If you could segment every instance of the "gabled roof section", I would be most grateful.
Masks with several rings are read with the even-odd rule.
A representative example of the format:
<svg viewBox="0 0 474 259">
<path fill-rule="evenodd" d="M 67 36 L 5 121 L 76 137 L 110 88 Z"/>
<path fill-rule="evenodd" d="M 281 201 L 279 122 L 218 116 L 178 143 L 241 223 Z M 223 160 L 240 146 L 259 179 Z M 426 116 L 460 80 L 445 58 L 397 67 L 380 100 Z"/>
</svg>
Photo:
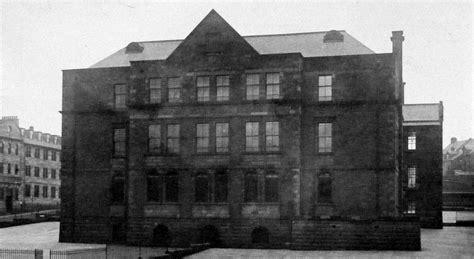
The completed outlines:
<svg viewBox="0 0 474 259">
<path fill-rule="evenodd" d="M 443 107 L 441 101 L 440 103 L 428 104 L 409 104 L 403 105 L 402 112 L 403 110 L 403 126 L 429 125 L 441 125 L 443 118 Z"/>
<path fill-rule="evenodd" d="M 187 63 L 192 62 L 199 62 L 203 57 L 214 56 L 239 56 L 258 55 L 258 52 L 237 32 L 214 10 L 211 11 L 194 29 L 177 47 L 168 57 L 167 60 L 173 62 L 183 62 Z"/>
<path fill-rule="evenodd" d="M 271 54 L 294 53 L 301 53 L 303 57 L 315 57 L 376 54 L 359 41 L 343 30 L 284 34 L 265 35 L 241 36 L 216 12 L 212 10 L 196 27 L 184 40 L 147 41 L 141 42 L 135 42 L 128 44 L 141 51 L 127 51 L 127 47 L 125 47 L 90 67 L 90 68 L 113 67 L 121 67 L 130 66 L 130 61 L 165 60 L 186 48 L 190 46 L 205 45 L 212 41 L 208 36 L 215 37 L 216 33 L 224 31 L 227 40 L 232 39 L 235 41 L 231 44 L 227 41 L 227 46 L 235 44 L 240 47 L 244 46 L 244 51 L 249 53 L 253 52 L 263 55 Z M 327 40 L 327 35 L 336 33 L 340 35 L 340 40 Z M 223 39 L 217 39 L 219 42 Z"/>
</svg>

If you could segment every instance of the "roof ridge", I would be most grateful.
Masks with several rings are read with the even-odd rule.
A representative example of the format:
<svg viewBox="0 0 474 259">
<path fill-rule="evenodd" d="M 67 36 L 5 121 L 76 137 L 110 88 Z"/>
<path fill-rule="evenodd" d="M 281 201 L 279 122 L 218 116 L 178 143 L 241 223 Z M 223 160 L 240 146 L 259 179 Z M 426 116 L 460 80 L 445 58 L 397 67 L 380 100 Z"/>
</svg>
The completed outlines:
<svg viewBox="0 0 474 259">
<path fill-rule="evenodd" d="M 245 38 L 252 37 L 259 37 L 266 36 L 264 37 L 271 36 L 287 36 L 294 35 L 309 34 L 313 34 L 326 33 L 330 31 L 332 30 L 327 31 L 323 31 L 305 32 L 287 33 L 269 34 L 260 34 L 241 36 Z M 345 30 L 334 30 L 340 32 L 345 32 Z"/>
<path fill-rule="evenodd" d="M 242 36 L 243 38 L 258 37 L 278 36 L 287 36 L 296 35 L 309 34 L 313 34 L 326 33 L 330 31 L 315 31 L 313 32 L 305 32 L 289 33 L 269 34 L 262 34 L 248 35 Z M 144 43 L 150 43 L 163 42 L 167 42 L 182 41 L 185 39 L 171 39 L 169 40 L 158 40 L 138 41 L 133 41 L 131 42 Z M 335 31 L 342 32 L 347 32 L 344 30 L 337 30 Z"/>
</svg>

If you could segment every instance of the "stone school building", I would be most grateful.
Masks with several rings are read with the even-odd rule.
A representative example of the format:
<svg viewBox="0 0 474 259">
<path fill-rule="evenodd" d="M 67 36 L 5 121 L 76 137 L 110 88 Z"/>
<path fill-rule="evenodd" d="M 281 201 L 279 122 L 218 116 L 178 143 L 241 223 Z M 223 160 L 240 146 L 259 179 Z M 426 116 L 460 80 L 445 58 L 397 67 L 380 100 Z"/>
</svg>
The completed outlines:
<svg viewBox="0 0 474 259">
<path fill-rule="evenodd" d="M 224 247 L 257 247 L 303 249 L 393 249 L 420 250 L 420 224 L 416 216 L 405 215 L 401 188 L 404 143 L 402 109 L 404 102 L 402 71 L 402 52 L 403 32 L 392 32 L 393 53 L 376 54 L 345 31 L 333 31 L 271 35 L 241 36 L 213 9 L 184 40 L 133 42 L 89 68 L 63 71 L 63 105 L 62 212 L 60 232 L 60 242 L 121 243 L 152 246 L 182 246 L 192 243 L 207 242 Z"/>
</svg>

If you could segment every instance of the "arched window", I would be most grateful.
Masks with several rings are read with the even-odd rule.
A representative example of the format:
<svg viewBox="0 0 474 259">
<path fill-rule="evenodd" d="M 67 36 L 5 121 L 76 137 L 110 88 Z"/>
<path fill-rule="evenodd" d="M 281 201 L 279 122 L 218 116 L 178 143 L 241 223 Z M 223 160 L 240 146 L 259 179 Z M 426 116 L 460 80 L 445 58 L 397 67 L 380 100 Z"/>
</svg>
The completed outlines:
<svg viewBox="0 0 474 259">
<path fill-rule="evenodd" d="M 153 231 L 153 245 L 161 247 L 168 247 L 171 243 L 172 239 L 168 228 L 164 225 L 160 224 L 161 225 L 156 226 Z"/>
<path fill-rule="evenodd" d="M 259 226 L 259 227 L 256 228 L 252 230 L 251 235 L 251 242 L 254 244 L 268 244 L 269 242 L 269 230 L 264 227 Z"/>
</svg>

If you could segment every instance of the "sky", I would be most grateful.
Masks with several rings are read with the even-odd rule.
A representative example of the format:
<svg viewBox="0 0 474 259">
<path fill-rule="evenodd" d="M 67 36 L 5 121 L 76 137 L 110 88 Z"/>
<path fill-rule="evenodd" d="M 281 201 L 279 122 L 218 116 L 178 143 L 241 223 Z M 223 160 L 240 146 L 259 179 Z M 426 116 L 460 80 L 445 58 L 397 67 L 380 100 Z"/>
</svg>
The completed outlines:
<svg viewBox="0 0 474 259">
<path fill-rule="evenodd" d="M 405 88 L 405 103 L 436 103 L 444 101 L 443 146 L 447 145 L 453 136 L 460 140 L 474 137 L 473 44 L 473 4 L 469 1 L 452 1 L 448 2 L 430 1 L 417 2 L 397 1 L 340 1 L 334 2 L 300 1 L 185 2 L 133 1 L 83 1 L 78 2 L 64 1 L 41 1 L 35 2 L 1 1 L 0 62 L 0 116 L 19 116 L 21 127 L 35 126 L 35 130 L 61 135 L 62 70 L 89 67 L 133 41 L 184 39 L 211 9 L 215 9 L 240 35 L 272 34 L 335 30 L 344 30 L 377 53 L 388 53 L 392 52 L 391 31 L 404 30 L 403 61 Z"/>
</svg>

